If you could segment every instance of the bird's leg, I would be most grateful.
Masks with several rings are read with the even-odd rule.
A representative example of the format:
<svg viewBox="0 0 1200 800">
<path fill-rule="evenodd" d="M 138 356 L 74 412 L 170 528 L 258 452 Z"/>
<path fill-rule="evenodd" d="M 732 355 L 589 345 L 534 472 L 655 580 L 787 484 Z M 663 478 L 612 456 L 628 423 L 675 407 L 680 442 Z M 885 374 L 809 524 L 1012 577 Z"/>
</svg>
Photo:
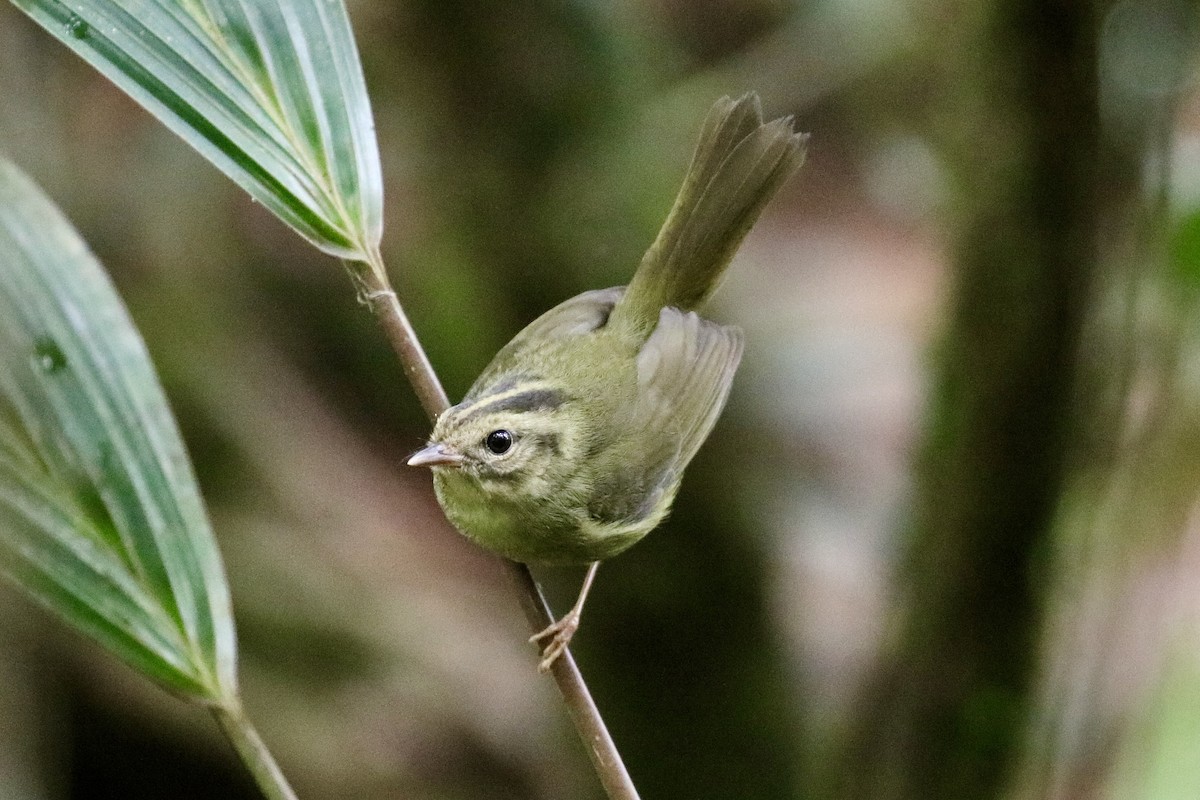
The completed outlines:
<svg viewBox="0 0 1200 800">
<path fill-rule="evenodd" d="M 543 630 L 530 637 L 530 643 L 538 643 L 549 638 L 549 643 L 543 648 L 541 660 L 538 667 L 539 672 L 545 673 L 566 649 L 578 627 L 585 600 L 593 582 L 600 563 L 596 561 L 589 566 L 576 602 L 566 614 Z"/>
</svg>

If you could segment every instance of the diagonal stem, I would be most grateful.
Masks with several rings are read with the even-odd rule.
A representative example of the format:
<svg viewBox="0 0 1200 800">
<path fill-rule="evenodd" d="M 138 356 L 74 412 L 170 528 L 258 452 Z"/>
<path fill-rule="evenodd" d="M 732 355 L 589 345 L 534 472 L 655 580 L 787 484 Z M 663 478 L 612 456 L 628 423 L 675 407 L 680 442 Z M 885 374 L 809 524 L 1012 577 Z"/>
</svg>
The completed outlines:
<svg viewBox="0 0 1200 800">
<path fill-rule="evenodd" d="M 267 800 L 297 800 L 296 796 L 258 733 L 238 703 L 212 707 L 213 714 Z"/>
<path fill-rule="evenodd" d="M 363 302 L 371 309 L 403 365 L 405 372 L 424 410 L 432 422 L 451 404 L 387 278 L 382 263 L 345 262 Z M 586 684 L 569 651 L 565 650 L 553 664 L 550 670 L 601 782 L 610 800 L 639 800 L 637 792 Z M 540 589 L 526 565 L 501 558 L 518 593 L 520 604 L 533 630 L 539 632 L 554 622 L 552 613 Z"/>
</svg>

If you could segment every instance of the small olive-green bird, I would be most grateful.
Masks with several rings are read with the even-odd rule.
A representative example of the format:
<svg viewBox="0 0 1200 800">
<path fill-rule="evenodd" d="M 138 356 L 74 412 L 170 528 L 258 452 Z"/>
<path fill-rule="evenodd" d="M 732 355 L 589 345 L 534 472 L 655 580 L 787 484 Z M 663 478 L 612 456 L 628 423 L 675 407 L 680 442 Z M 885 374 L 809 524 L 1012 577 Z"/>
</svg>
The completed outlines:
<svg viewBox="0 0 1200 800">
<path fill-rule="evenodd" d="M 590 564 L 575 606 L 557 622 L 530 639 L 545 644 L 539 669 L 546 671 L 566 647 L 578 626 L 583 604 L 600 562 L 624 551 L 657 526 L 668 513 L 686 467 L 712 429 L 726 401 L 744 346 L 740 330 L 700 318 L 695 311 L 709 296 L 765 204 L 803 160 L 805 136 L 793 132 L 790 117 L 763 123 L 758 96 L 748 95 L 737 100 L 719 99 L 706 119 L 691 163 L 670 215 L 627 286 L 587 292 L 561 303 L 532 322 L 499 352 L 460 402 L 439 416 L 428 445 L 410 458 L 409 465 L 432 467 L 437 497 L 450 522 L 471 540 L 507 558 L 525 563 Z"/>
</svg>

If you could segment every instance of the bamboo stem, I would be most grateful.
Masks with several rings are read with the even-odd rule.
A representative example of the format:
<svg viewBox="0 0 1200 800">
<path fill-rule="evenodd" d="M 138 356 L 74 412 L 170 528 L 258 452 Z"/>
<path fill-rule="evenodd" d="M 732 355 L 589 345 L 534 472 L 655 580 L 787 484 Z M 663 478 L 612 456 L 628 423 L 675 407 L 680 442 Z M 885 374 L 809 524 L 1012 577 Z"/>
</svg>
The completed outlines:
<svg viewBox="0 0 1200 800">
<path fill-rule="evenodd" d="M 248 769 L 267 800 L 297 800 L 296 796 L 259 734 L 239 704 L 229 707 L 216 705 L 212 710 L 215 718 Z"/>
<path fill-rule="evenodd" d="M 433 422 L 451 404 L 390 284 L 381 263 L 345 262 L 363 301 L 381 324 L 424 410 Z M 585 746 L 602 785 L 611 800 L 638 800 L 639 796 L 585 682 L 568 649 L 552 665 L 551 672 L 574 725 Z M 518 593 L 520 604 L 534 632 L 541 631 L 554 621 L 551 610 L 527 565 L 501 558 Z"/>
</svg>

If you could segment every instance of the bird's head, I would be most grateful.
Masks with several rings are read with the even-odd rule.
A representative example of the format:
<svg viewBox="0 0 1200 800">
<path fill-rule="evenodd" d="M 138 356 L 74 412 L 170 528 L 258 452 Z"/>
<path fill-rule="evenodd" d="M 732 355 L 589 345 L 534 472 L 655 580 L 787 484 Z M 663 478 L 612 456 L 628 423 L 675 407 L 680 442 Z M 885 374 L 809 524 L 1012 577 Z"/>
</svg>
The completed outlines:
<svg viewBox="0 0 1200 800">
<path fill-rule="evenodd" d="M 440 480 L 453 482 L 465 479 L 486 493 L 509 496 L 539 496 L 552 490 L 552 484 L 566 465 L 573 440 L 569 398 L 565 393 L 548 387 L 528 384 L 489 391 L 448 409 L 439 417 L 427 445 L 408 460 L 409 466 L 430 466 Z"/>
</svg>

